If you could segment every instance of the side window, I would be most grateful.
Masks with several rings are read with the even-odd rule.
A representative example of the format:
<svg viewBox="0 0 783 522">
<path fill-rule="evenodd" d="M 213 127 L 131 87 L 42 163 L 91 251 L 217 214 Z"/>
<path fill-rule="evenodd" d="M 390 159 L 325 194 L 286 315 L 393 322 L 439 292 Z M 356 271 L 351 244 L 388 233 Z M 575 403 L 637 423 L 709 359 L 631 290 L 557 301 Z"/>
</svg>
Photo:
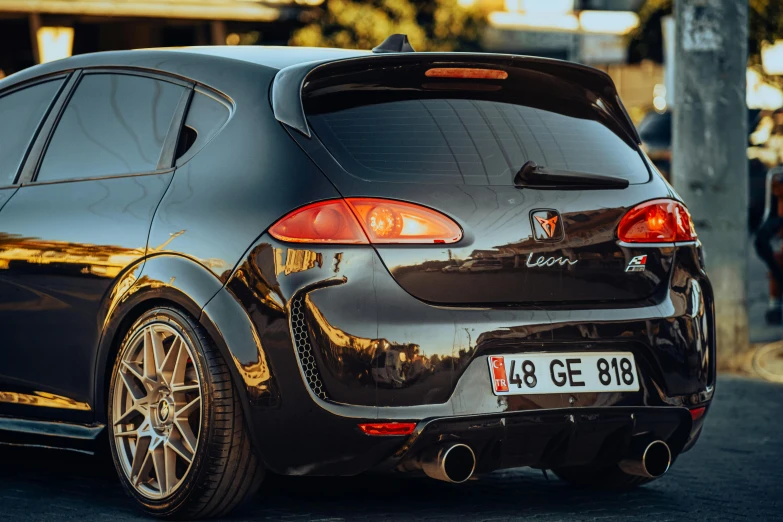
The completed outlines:
<svg viewBox="0 0 783 522">
<path fill-rule="evenodd" d="M 227 102 L 212 95 L 196 90 L 191 101 L 187 116 L 180 136 L 176 154 L 177 160 L 175 165 L 180 166 L 191 158 L 218 133 L 228 120 L 231 113 L 231 109 Z"/>
<path fill-rule="evenodd" d="M 145 77 L 122 74 L 87 74 L 81 79 L 56 128 L 44 156 L 36 181 L 47 181 L 156 171 L 166 136 L 184 88 L 175 84 Z"/>
<path fill-rule="evenodd" d="M 45 114 L 55 97 L 64 79 L 57 79 L 38 84 L 4 95 L 0 95 L 0 186 L 12 184 L 15 179 L 35 134 L 39 127 Z"/>
</svg>

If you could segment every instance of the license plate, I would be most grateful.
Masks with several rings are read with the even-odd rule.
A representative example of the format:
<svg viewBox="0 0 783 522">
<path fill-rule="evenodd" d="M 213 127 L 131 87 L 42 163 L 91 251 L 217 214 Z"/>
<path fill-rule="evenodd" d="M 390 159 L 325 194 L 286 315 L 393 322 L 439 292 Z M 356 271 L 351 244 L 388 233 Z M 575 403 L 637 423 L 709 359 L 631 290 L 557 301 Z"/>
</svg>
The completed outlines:
<svg viewBox="0 0 783 522">
<path fill-rule="evenodd" d="M 631 391 L 639 391 L 639 383 L 633 354 L 625 352 L 608 352 L 604 353 L 568 353 L 488 356 L 488 361 L 493 390 L 496 395 L 541 394 Z"/>
</svg>

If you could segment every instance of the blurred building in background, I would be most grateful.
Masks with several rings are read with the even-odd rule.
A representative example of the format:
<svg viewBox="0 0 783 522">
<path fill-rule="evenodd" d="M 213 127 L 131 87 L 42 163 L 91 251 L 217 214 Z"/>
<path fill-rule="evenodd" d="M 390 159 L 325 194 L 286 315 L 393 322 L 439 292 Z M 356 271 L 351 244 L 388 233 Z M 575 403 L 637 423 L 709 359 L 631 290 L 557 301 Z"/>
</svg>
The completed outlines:
<svg viewBox="0 0 783 522">
<path fill-rule="evenodd" d="M 0 77 L 41 62 L 77 54 L 100 51 L 153 47 L 222 44 L 252 44 L 259 43 L 285 45 L 288 41 L 291 31 L 314 16 L 324 0 L 18 0 L 0 0 Z"/>
<path fill-rule="evenodd" d="M 645 112 L 652 108 L 654 87 L 663 82 L 663 65 L 650 61 L 634 64 L 628 64 L 630 35 L 639 28 L 640 20 L 637 13 L 645 0 L 505 0 L 500 3 L 499 8 L 490 12 L 488 16 L 489 26 L 485 34 L 484 47 L 487 51 L 543 56 L 585 63 L 602 69 L 609 73 L 615 82 L 622 98 L 634 120 L 639 121 Z"/>
<path fill-rule="evenodd" d="M 626 63 L 628 53 L 628 40 L 626 36 L 639 26 L 638 10 L 644 0 L 505 0 L 500 8 L 489 13 L 490 28 L 485 39 L 485 45 L 488 51 L 537 55 L 601 65 Z"/>
</svg>

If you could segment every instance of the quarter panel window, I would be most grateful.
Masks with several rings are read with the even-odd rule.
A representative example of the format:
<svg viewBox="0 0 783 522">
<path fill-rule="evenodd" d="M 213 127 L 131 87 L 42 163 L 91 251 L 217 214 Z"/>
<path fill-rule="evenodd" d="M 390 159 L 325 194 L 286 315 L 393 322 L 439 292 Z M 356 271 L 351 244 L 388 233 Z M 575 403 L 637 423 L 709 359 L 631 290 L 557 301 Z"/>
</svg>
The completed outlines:
<svg viewBox="0 0 783 522">
<path fill-rule="evenodd" d="M 12 184 L 24 159 L 31 142 L 47 111 L 62 84 L 63 79 L 57 79 L 34 85 L 0 97 L 0 185 Z"/>
<path fill-rule="evenodd" d="M 178 148 L 176 165 L 181 166 L 198 152 L 221 130 L 228 120 L 231 114 L 231 108 L 226 102 L 214 96 L 197 91 L 194 94 L 185 121 Z"/>
<path fill-rule="evenodd" d="M 59 122 L 45 155 L 36 181 L 46 181 L 147 172 L 156 170 L 166 136 L 184 88 L 175 84 L 150 78 L 121 74 L 87 74 L 80 81 Z"/>
</svg>

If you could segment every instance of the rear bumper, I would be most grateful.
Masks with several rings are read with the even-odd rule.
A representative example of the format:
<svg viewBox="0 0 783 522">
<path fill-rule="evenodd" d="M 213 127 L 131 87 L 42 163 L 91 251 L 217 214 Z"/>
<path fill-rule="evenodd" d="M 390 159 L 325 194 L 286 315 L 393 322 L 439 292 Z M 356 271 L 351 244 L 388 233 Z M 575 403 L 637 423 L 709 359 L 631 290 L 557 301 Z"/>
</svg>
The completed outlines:
<svg viewBox="0 0 783 522">
<path fill-rule="evenodd" d="M 524 437 L 538 435 L 545 447 L 547 439 L 569 458 L 608 458 L 594 442 L 587 442 L 584 430 L 594 430 L 603 444 L 633 436 L 648 410 L 672 426 L 668 437 L 678 436 L 675 454 L 693 445 L 702 423 L 692 423 L 687 409 L 708 405 L 714 393 L 715 359 L 711 289 L 702 269 L 695 246 L 679 246 L 668 290 L 655 301 L 628 305 L 603 304 L 586 309 L 496 308 L 461 308 L 430 305 L 412 297 L 397 284 L 371 248 L 340 246 L 310 250 L 289 248 L 264 235 L 253 248 L 216 299 L 204 311 L 213 316 L 229 302 L 245 316 L 253 334 L 230 343 L 239 330 L 222 329 L 236 366 L 236 375 L 246 388 L 253 434 L 266 463 L 274 471 L 289 474 L 350 474 L 405 465 L 406 452 L 434 437 L 463 436 L 456 432 L 482 433 L 482 452 L 498 441 L 520 440 L 502 450 L 499 459 L 479 456 L 489 469 L 519 465 L 550 466 L 554 453 L 540 449 Z M 487 355 L 555 351 L 607 351 L 633 351 L 642 385 L 638 392 L 499 396 L 492 394 Z M 411 439 L 395 437 L 368 437 L 359 431 L 357 423 L 378 420 L 417 421 L 417 435 Z M 516 446 L 532 453 L 510 458 Z"/>
<path fill-rule="evenodd" d="M 426 449 L 448 442 L 461 442 L 470 446 L 476 455 L 477 463 L 476 471 L 480 473 L 501 469 L 526 466 L 545 469 L 575 466 L 608 464 L 620 461 L 628 455 L 632 440 L 643 437 L 646 441 L 661 440 L 666 442 L 675 457 L 682 451 L 688 439 L 692 425 L 689 411 L 684 408 L 629 408 L 617 407 L 613 408 L 580 408 L 519 412 L 513 414 L 432 419 L 421 423 L 414 434 L 406 441 L 397 452 L 379 466 L 380 470 L 410 470 L 418 468 L 418 459 Z"/>
</svg>

